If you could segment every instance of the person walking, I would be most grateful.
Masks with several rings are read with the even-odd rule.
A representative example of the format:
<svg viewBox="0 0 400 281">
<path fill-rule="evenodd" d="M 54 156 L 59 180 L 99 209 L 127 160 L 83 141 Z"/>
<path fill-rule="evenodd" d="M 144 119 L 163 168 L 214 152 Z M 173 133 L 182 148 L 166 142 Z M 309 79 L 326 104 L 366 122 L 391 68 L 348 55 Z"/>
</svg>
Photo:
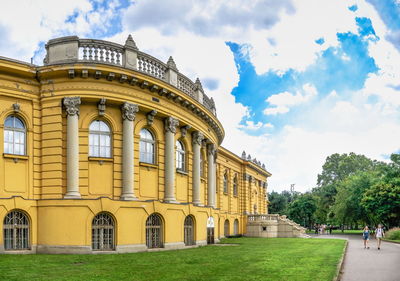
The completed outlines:
<svg viewBox="0 0 400 281">
<path fill-rule="evenodd" d="M 368 245 L 370 233 L 368 226 L 365 226 L 364 230 L 363 228 L 363 235 L 362 233 L 363 237 L 364 245 L 364 249 L 369 249 L 369 245 Z"/>
<path fill-rule="evenodd" d="M 377 241 L 377 245 L 379 251 L 380 250 L 381 242 L 381 240 L 385 235 L 383 228 L 381 224 L 379 224 L 378 227 L 375 232 L 375 237 Z"/>
</svg>

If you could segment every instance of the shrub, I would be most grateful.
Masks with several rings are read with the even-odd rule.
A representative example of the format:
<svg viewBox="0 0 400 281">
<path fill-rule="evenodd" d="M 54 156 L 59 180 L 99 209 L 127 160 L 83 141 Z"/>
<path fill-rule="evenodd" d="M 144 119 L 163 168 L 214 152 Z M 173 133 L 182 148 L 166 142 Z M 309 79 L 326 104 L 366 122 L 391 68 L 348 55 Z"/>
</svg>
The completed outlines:
<svg viewBox="0 0 400 281">
<path fill-rule="evenodd" d="M 389 230 L 386 234 L 386 238 L 390 240 L 400 240 L 400 228 L 393 228 Z"/>
</svg>

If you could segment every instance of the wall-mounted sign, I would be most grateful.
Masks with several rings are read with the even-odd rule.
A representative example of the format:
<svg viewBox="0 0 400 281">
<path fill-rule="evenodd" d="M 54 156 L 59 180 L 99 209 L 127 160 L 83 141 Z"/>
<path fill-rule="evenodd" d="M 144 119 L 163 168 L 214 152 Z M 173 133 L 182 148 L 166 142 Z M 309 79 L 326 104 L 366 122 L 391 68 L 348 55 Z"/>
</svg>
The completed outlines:
<svg viewBox="0 0 400 281">
<path fill-rule="evenodd" d="M 209 217 L 207 220 L 207 227 L 212 227 L 213 229 L 214 225 L 214 218 L 213 217 Z"/>
</svg>

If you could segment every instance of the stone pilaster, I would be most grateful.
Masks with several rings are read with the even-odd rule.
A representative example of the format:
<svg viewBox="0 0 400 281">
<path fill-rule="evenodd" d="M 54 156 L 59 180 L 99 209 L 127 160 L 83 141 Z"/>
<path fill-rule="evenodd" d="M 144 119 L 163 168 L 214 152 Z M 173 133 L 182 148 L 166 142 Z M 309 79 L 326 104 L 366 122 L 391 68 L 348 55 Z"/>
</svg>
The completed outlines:
<svg viewBox="0 0 400 281">
<path fill-rule="evenodd" d="M 134 122 L 136 114 L 139 110 L 138 105 L 125 102 L 121 107 L 123 123 L 123 132 L 122 165 L 122 193 L 120 199 L 123 200 L 136 200 L 134 192 Z"/>
<path fill-rule="evenodd" d="M 67 115 L 67 158 L 66 156 L 67 164 L 67 190 L 64 199 L 75 199 L 81 197 L 79 190 L 79 134 L 78 130 L 79 108 L 81 101 L 80 97 L 67 97 L 63 99 L 63 104 L 65 107 Z"/>
<path fill-rule="evenodd" d="M 176 202 L 175 195 L 175 153 L 175 139 L 176 129 L 179 124 L 178 120 L 172 117 L 167 117 L 165 120 L 165 181 L 164 200 L 167 202 Z"/>
<path fill-rule="evenodd" d="M 208 160 L 207 158 L 208 166 L 208 180 L 207 178 L 208 186 L 208 206 L 216 208 L 215 207 L 215 195 L 216 189 L 215 191 L 216 183 L 216 177 L 215 160 L 216 148 L 214 144 L 208 144 L 207 148 L 207 152 Z"/>
<path fill-rule="evenodd" d="M 193 154 L 193 204 L 199 205 L 201 203 L 200 200 L 200 165 L 201 165 L 200 161 L 201 145 L 204 138 L 204 136 L 201 132 L 197 131 L 192 134 Z"/>
</svg>

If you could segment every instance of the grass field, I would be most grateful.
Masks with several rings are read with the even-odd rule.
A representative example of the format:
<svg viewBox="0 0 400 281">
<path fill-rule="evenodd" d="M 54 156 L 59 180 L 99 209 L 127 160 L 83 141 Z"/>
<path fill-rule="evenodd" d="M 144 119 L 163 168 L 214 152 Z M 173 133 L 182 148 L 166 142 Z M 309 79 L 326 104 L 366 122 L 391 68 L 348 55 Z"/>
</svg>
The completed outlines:
<svg viewBox="0 0 400 281">
<path fill-rule="evenodd" d="M 241 280 L 288 280 L 292 281 L 301 280 L 331 280 L 335 274 L 337 265 L 341 257 L 345 243 L 345 240 L 285 238 L 273 238 L 269 239 L 257 238 L 232 238 L 228 239 L 222 239 L 221 243 L 231 243 L 237 246 L 207 246 L 184 250 L 136 253 L 129 254 L 87 255 L 0 255 L 0 280 L 78 280 L 82 281 L 91 280 L 142 280 L 146 281 L 163 280 Z"/>
</svg>

